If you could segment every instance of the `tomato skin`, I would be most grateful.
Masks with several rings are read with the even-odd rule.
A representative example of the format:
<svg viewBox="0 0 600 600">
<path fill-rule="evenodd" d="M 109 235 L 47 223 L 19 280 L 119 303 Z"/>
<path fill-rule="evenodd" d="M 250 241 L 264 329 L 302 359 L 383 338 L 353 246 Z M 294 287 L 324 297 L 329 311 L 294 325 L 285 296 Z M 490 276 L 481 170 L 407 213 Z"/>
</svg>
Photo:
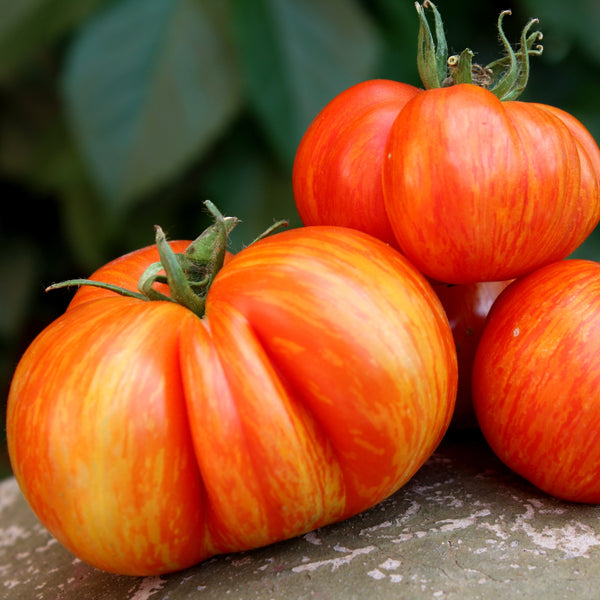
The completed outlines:
<svg viewBox="0 0 600 600">
<path fill-rule="evenodd" d="M 473 402 L 481 430 L 494 451 L 507 466 L 547 493 L 566 500 L 593 503 L 600 503 L 600 264 L 585 260 L 566 260 L 546 266 L 513 283 L 500 296 L 492 308 L 476 354 L 473 370 Z"/>
<path fill-rule="evenodd" d="M 521 276 L 543 265 L 567 257 L 590 234 L 600 219 L 600 151 L 589 133 L 574 117 L 552 107 L 517 101 L 500 102 L 491 92 L 470 83 L 444 88 L 427 90 L 408 101 L 390 129 L 383 166 L 383 185 L 386 209 L 397 241 L 404 254 L 424 273 L 435 280 L 453 283 L 506 280 Z"/>
<path fill-rule="evenodd" d="M 104 289 L 80 288 L 65 313 L 35 339 L 17 366 L 9 396 L 7 432 L 11 462 L 22 491 L 43 524 L 76 556 L 103 570 L 132 575 L 153 575 L 185 568 L 215 554 L 243 550 L 288 538 L 359 512 L 384 499 L 404 484 L 433 452 L 448 426 L 453 409 L 457 380 L 456 356 L 447 319 L 429 283 L 399 253 L 369 236 L 343 228 L 315 227 L 288 231 L 257 242 L 233 257 L 217 275 L 209 292 L 203 319 L 177 304 L 120 297 Z M 118 259 L 97 271 L 93 278 L 133 288 L 146 266 L 158 258 L 152 246 Z"/>
<path fill-rule="evenodd" d="M 459 285 L 435 283 L 433 287 L 441 301 L 450 325 L 457 351 L 458 365 L 458 388 L 455 408 L 450 428 L 456 429 L 475 428 L 477 424 L 472 402 L 471 383 L 473 361 L 478 344 L 484 329 L 488 313 L 499 294 L 510 284 L 511 280 L 499 282 L 483 282 Z"/>
<path fill-rule="evenodd" d="M 381 178 L 381 170 L 385 145 L 389 131 L 396 116 L 410 98 L 419 93 L 418 88 L 395 81 L 378 79 L 363 82 L 349 88 L 337 96 L 323 108 L 306 131 L 297 150 L 292 177 L 294 197 L 300 217 L 305 225 L 333 225 L 349 227 L 368 233 L 389 244 L 398 246 L 385 211 Z"/>
<path fill-rule="evenodd" d="M 36 338 L 19 364 L 9 395 L 7 434 L 12 465 L 25 496 L 42 523 L 67 548 L 84 561 L 106 570 L 127 573 L 147 573 L 178 568 L 182 561 L 203 558 L 197 539 L 203 532 L 203 494 L 186 417 L 177 367 L 177 333 L 192 313 L 170 302 L 154 305 L 124 298 L 106 298 L 69 310 Z M 162 328 L 161 323 L 179 321 L 179 327 Z"/>
</svg>

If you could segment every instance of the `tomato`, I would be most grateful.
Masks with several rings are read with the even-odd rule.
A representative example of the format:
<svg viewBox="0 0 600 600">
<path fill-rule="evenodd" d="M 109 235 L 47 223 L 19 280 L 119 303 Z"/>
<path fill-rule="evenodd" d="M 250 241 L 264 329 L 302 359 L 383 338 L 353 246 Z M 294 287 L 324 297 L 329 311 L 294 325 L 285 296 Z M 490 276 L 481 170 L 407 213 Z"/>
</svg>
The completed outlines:
<svg viewBox="0 0 600 600">
<path fill-rule="evenodd" d="M 421 22 L 418 51 L 418 67 L 425 89 L 387 80 L 372 80 L 353 86 L 333 99 L 311 123 L 298 147 L 293 174 L 293 189 L 297 209 L 304 224 L 337 224 L 365 231 L 401 250 L 417 268 L 434 281 L 462 284 L 513 279 L 571 254 L 600 223 L 600 150 L 587 129 L 575 117 L 553 106 L 515 100 L 526 86 L 529 69 L 529 56 L 541 53 L 541 32 L 529 33 L 535 18 L 524 27 L 518 52 L 513 51 L 501 27 L 506 10 L 498 18 L 498 34 L 505 47 L 505 57 L 485 67 L 473 64 L 471 51 L 448 57 L 443 24 L 435 6 L 427 1 L 417 7 Z M 431 7 L 436 23 L 437 46 L 423 11 Z"/>
<path fill-rule="evenodd" d="M 64 313 L 35 339 L 16 368 L 9 396 L 7 431 L 10 458 L 19 485 L 38 518 L 61 543 L 82 560 L 106 571 L 134 575 L 152 575 L 185 568 L 213 555 L 262 546 L 349 517 L 381 501 L 407 482 L 438 445 L 450 421 L 456 391 L 457 367 L 450 327 L 430 284 L 397 251 L 365 234 L 333 226 L 289 230 L 258 241 L 231 258 L 214 278 L 206 296 L 204 316 L 168 300 L 149 301 L 93 287 L 81 287 Z M 153 245 L 124 256 L 97 270 L 92 279 L 134 290 L 140 277 L 159 257 Z M 172 247 L 179 253 L 188 242 L 173 242 Z M 166 295 L 162 282 L 155 289 Z"/>
<path fill-rule="evenodd" d="M 433 279 L 454 283 L 502 280 L 518 277 L 542 265 L 568 256 L 585 240 L 600 220 L 600 151 L 590 134 L 575 118 L 555 108 L 540 104 L 511 101 L 502 102 L 489 91 L 472 84 L 460 84 L 452 87 L 428 90 L 409 101 L 396 117 L 387 141 L 383 166 L 383 185 L 386 209 L 397 241 L 404 254 L 424 273 Z"/>
<path fill-rule="evenodd" d="M 554 496 L 571 501 L 600 503 L 600 263 L 583 260 L 567 260 L 548 265 L 511 284 L 494 303 L 478 347 L 473 368 L 473 402 L 481 430 L 493 450 L 506 465 L 539 488 Z"/>
<path fill-rule="evenodd" d="M 454 285 L 436 283 L 432 286 L 441 301 L 451 328 L 457 352 L 458 364 L 458 389 L 456 403 L 451 425 L 453 429 L 473 428 L 477 426 L 471 395 L 471 378 L 473 362 L 477 346 L 484 329 L 488 313 L 498 295 L 506 288 L 510 281 L 484 282 L 460 285 Z"/>
<path fill-rule="evenodd" d="M 303 136 L 295 157 L 292 179 L 295 202 L 302 221 L 305 225 L 335 225 L 349 227 L 368 233 L 387 243 L 398 246 L 385 211 L 381 174 L 385 144 L 390 129 L 398 113 L 408 100 L 420 92 L 416 87 L 398 82 L 379 79 L 359 83 L 338 95 L 319 113 Z"/>
</svg>

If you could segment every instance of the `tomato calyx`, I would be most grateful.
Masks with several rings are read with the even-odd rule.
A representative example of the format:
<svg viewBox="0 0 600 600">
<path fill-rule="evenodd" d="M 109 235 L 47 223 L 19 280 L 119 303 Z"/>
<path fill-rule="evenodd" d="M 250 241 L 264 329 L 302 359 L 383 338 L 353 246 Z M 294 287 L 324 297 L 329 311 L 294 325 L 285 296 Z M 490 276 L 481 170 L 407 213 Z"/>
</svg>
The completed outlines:
<svg viewBox="0 0 600 600">
<path fill-rule="evenodd" d="M 468 48 L 457 55 L 448 56 L 448 48 L 441 16 L 434 4 L 429 0 L 425 0 L 422 5 L 415 3 L 420 22 L 417 59 L 419 73 L 425 89 L 431 89 L 450 86 L 463 83 L 471 83 L 487 89 L 503 101 L 516 99 L 525 89 L 529 76 L 529 57 L 542 54 L 544 48 L 539 42 L 544 38 L 540 31 L 530 31 L 539 21 L 535 18 L 530 20 L 523 29 L 517 51 L 513 50 L 503 30 L 503 21 L 506 15 L 511 15 L 511 10 L 505 10 L 500 13 L 497 24 L 499 36 L 506 55 L 484 67 L 473 62 L 474 53 Z M 429 7 L 433 14 L 435 41 L 425 10 Z"/>
<path fill-rule="evenodd" d="M 181 253 L 175 253 L 168 244 L 165 233 L 160 226 L 155 226 L 155 240 L 159 254 L 160 260 L 148 266 L 138 281 L 138 290 L 149 300 L 175 302 L 186 307 L 199 316 L 204 315 L 206 295 L 214 278 L 223 265 L 226 253 L 229 234 L 239 221 L 236 217 L 224 217 L 211 201 L 204 202 L 215 219 L 215 223 L 209 227 Z M 154 288 L 155 283 L 166 283 L 170 291 L 170 297 Z"/>
<path fill-rule="evenodd" d="M 102 288 L 123 296 L 146 301 L 163 301 L 174 302 L 187 308 L 200 317 L 204 315 L 208 291 L 215 277 L 223 266 L 226 257 L 229 234 L 240 221 L 235 217 L 224 217 L 212 202 L 207 200 L 205 205 L 216 221 L 207 228 L 181 253 L 175 253 L 167 241 L 165 233 L 159 225 L 155 226 L 155 240 L 160 260 L 148 266 L 137 281 L 138 292 L 104 282 L 87 279 L 74 279 L 54 284 L 45 289 L 48 291 L 65 287 L 87 285 Z M 287 226 L 287 221 L 277 221 L 256 239 L 253 244 L 282 226 Z M 168 285 L 170 295 L 165 294 L 154 287 L 156 283 Z"/>
</svg>

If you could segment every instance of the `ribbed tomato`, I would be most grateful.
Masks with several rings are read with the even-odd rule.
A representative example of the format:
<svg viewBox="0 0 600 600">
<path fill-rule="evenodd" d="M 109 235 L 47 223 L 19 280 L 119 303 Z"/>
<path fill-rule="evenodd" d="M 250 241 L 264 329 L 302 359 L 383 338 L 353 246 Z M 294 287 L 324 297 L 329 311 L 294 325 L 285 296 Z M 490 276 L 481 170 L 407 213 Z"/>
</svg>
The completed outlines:
<svg viewBox="0 0 600 600">
<path fill-rule="evenodd" d="M 600 503 L 600 264 L 584 260 L 565 260 L 546 266 L 511 284 L 494 303 L 476 353 L 473 369 L 473 402 L 481 429 L 491 447 L 506 465 L 547 493 L 571 501 Z"/>
<path fill-rule="evenodd" d="M 472 84 L 460 84 L 452 87 L 428 90 L 409 101 L 397 116 L 387 141 L 383 171 L 385 205 L 395 237 L 404 254 L 424 273 L 436 280 L 454 283 L 503 280 L 520 276 L 542 265 L 568 256 L 585 240 L 600 220 L 600 151 L 592 137 L 575 118 L 558 109 L 540 104 L 511 101 L 502 102 L 489 91 Z"/>
<path fill-rule="evenodd" d="M 369 236 L 343 228 L 317 227 L 293 230 L 265 238 L 238 253 L 218 272 L 207 293 L 203 317 L 176 303 L 123 296 L 106 289 L 81 287 L 64 313 L 35 339 L 16 368 L 9 399 L 7 429 L 11 462 L 22 491 L 42 523 L 67 548 L 88 564 L 113 572 L 136 575 L 156 574 L 181 569 L 215 554 L 241 550 L 268 544 L 353 515 L 384 499 L 404 484 L 433 452 L 450 422 L 456 390 L 457 364 L 449 325 L 431 286 L 398 252 Z M 98 270 L 92 279 L 134 290 L 143 271 L 159 273 L 149 266 L 159 258 L 155 246 L 128 254 Z M 171 246 L 179 252 L 186 245 L 179 241 Z"/>
</svg>

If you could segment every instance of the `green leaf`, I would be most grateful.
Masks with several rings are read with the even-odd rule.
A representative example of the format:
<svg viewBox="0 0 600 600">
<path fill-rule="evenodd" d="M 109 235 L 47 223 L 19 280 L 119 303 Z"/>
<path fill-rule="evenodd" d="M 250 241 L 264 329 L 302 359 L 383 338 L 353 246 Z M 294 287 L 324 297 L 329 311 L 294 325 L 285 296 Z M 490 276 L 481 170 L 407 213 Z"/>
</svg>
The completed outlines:
<svg viewBox="0 0 600 600">
<path fill-rule="evenodd" d="M 230 57 L 228 42 L 220 27 L 218 0 L 122 0 L 113 4 L 83 29 L 72 47 L 63 81 L 64 96 L 74 132 L 100 191 L 111 209 L 125 209 L 144 194 L 178 175 L 193 159 L 197 159 L 229 122 L 238 109 L 240 102 L 239 76 Z"/>
<path fill-rule="evenodd" d="M 285 163 L 292 164 L 297 146 L 305 130 L 321 108 L 341 91 L 371 75 L 380 51 L 377 34 L 370 20 L 354 0 L 258 0 L 251 2 L 244 0 L 231 0 L 236 38 L 247 90 L 252 104 L 272 144 Z"/>
<path fill-rule="evenodd" d="M 6 0 L 0 3 L 0 80 L 6 80 L 37 51 L 50 45 L 57 37 L 73 28 L 106 0 L 20 0 L 16 1 Z"/>
<path fill-rule="evenodd" d="M 413 2 L 399 2 L 395 0 L 373 0 L 370 4 L 383 46 L 381 59 L 376 76 L 420 85 L 416 57 L 418 37 L 418 15 Z"/>
</svg>

